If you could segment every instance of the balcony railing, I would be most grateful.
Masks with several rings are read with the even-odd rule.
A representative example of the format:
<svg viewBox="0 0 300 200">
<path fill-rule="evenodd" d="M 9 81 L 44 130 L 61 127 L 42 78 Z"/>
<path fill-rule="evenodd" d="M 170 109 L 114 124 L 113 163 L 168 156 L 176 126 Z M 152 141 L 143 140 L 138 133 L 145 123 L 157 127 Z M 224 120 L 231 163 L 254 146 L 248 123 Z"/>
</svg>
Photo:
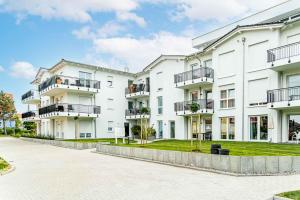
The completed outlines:
<svg viewBox="0 0 300 200">
<path fill-rule="evenodd" d="M 33 117 L 37 117 L 38 116 L 38 112 L 36 111 L 27 111 L 29 112 L 22 113 L 22 119 Z"/>
<path fill-rule="evenodd" d="M 213 78 L 214 76 L 214 70 L 212 68 L 208 67 L 202 67 L 200 68 L 194 69 L 192 70 L 177 74 L 174 75 L 174 83 L 177 83 L 191 80 L 195 79 L 204 78 Z"/>
<path fill-rule="evenodd" d="M 268 103 L 280 102 L 285 101 L 289 101 L 300 100 L 300 86 L 295 87 L 284 88 L 272 90 L 267 91 L 267 99 Z"/>
<path fill-rule="evenodd" d="M 31 90 L 22 95 L 21 99 L 24 100 L 30 97 L 34 96 L 34 92 L 35 91 Z"/>
<path fill-rule="evenodd" d="M 129 109 L 125 111 L 125 116 L 129 116 L 144 115 L 150 115 L 150 108 L 143 108 L 139 109 Z"/>
<path fill-rule="evenodd" d="M 50 114 L 48 113 L 57 112 L 61 112 L 74 113 L 93 114 L 100 114 L 101 110 L 101 107 L 99 106 L 94 106 L 77 104 L 73 104 L 57 103 L 58 104 L 53 104 L 39 109 L 39 115 Z"/>
<path fill-rule="evenodd" d="M 210 109 L 214 109 L 214 101 L 210 99 L 198 99 L 200 100 L 195 100 L 180 102 L 178 102 L 174 104 L 174 108 L 175 112 L 186 111 L 191 111 L 192 113 L 193 108 L 192 108 L 194 105 L 198 112 L 198 110 Z"/>
<path fill-rule="evenodd" d="M 291 58 L 291 57 L 300 55 L 300 42 L 295 42 L 297 43 L 294 43 L 283 46 L 268 50 L 267 52 L 267 56 L 268 62 L 273 62 L 277 60 Z"/>
<path fill-rule="evenodd" d="M 132 94 L 142 92 L 149 92 L 150 90 L 150 88 L 148 84 L 133 84 L 131 85 L 127 87 L 129 88 L 125 88 L 125 92 L 126 96 L 128 94 Z"/>
<path fill-rule="evenodd" d="M 41 91 L 52 85 L 57 84 L 67 85 L 69 86 L 84 87 L 89 88 L 100 89 L 100 81 L 85 79 L 73 77 L 58 75 L 56 75 L 48 79 L 39 85 L 39 91 Z"/>
</svg>

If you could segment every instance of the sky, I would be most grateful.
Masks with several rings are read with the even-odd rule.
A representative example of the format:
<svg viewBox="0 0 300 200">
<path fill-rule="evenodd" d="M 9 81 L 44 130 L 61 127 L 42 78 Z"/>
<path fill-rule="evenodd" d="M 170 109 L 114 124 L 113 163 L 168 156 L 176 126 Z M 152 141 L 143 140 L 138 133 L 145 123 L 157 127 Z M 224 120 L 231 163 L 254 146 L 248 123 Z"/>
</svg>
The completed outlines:
<svg viewBox="0 0 300 200">
<path fill-rule="evenodd" d="M 131 72 L 138 72 L 157 57 L 162 54 L 188 54 L 196 51 L 192 48 L 191 39 L 219 27 L 236 20 L 287 0 L 228 0 L 224 1 L 216 0 L 0 0 L 0 90 L 14 94 L 16 109 L 20 112 L 26 111 L 27 107 L 21 103 L 21 95 L 31 89 L 30 83 L 33 79 L 37 71 L 41 67 L 49 68 L 58 62 L 63 58 L 69 60 L 122 70 L 127 66 Z"/>
</svg>

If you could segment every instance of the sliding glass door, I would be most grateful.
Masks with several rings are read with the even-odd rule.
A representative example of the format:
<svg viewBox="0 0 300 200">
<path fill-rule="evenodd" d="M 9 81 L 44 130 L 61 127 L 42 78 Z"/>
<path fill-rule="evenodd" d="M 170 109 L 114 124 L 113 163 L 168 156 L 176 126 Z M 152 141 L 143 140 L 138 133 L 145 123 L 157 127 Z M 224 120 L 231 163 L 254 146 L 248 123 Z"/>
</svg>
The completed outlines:
<svg viewBox="0 0 300 200">
<path fill-rule="evenodd" d="M 267 140 L 268 138 L 268 117 L 266 116 L 250 116 L 249 120 L 250 124 L 250 139 L 253 140 L 259 141 L 262 140 Z"/>
</svg>

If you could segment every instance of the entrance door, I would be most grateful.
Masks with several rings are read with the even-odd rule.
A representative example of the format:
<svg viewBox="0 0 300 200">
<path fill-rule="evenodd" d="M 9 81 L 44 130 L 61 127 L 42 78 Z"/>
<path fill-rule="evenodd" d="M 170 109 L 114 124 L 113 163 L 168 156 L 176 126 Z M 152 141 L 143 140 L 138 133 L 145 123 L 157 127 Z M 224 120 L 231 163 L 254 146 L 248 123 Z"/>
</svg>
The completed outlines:
<svg viewBox="0 0 300 200">
<path fill-rule="evenodd" d="M 124 123 L 125 135 L 125 137 L 129 137 L 129 123 Z"/>
<path fill-rule="evenodd" d="M 175 138 L 175 121 L 170 121 L 170 138 L 173 139 Z"/>
</svg>

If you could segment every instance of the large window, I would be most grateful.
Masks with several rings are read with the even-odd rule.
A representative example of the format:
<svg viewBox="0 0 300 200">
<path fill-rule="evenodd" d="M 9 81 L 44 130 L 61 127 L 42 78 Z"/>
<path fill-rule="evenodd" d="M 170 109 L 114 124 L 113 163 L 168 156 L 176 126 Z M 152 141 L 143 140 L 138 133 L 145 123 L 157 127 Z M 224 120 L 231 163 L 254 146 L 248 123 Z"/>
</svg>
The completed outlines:
<svg viewBox="0 0 300 200">
<path fill-rule="evenodd" d="M 300 115 L 290 115 L 289 118 L 289 134 L 288 138 L 290 142 L 291 141 L 296 140 L 297 136 L 300 132 Z"/>
<path fill-rule="evenodd" d="M 221 90 L 220 93 L 220 108 L 224 109 L 225 108 L 234 108 L 235 106 L 235 89 L 229 89 L 227 90 Z"/>
<path fill-rule="evenodd" d="M 268 138 L 268 117 L 266 116 L 250 116 L 249 120 L 250 122 L 250 139 L 253 140 L 267 140 Z"/>
<path fill-rule="evenodd" d="M 233 117 L 222 117 L 221 119 L 220 117 L 221 123 L 221 139 L 225 139 L 234 140 L 235 138 L 235 118 Z"/>
<path fill-rule="evenodd" d="M 157 98 L 158 112 L 158 114 L 163 114 L 163 98 L 164 97 L 160 96 L 158 97 Z"/>
<path fill-rule="evenodd" d="M 158 138 L 163 138 L 163 121 L 161 120 L 156 121 L 158 122 Z"/>
</svg>

